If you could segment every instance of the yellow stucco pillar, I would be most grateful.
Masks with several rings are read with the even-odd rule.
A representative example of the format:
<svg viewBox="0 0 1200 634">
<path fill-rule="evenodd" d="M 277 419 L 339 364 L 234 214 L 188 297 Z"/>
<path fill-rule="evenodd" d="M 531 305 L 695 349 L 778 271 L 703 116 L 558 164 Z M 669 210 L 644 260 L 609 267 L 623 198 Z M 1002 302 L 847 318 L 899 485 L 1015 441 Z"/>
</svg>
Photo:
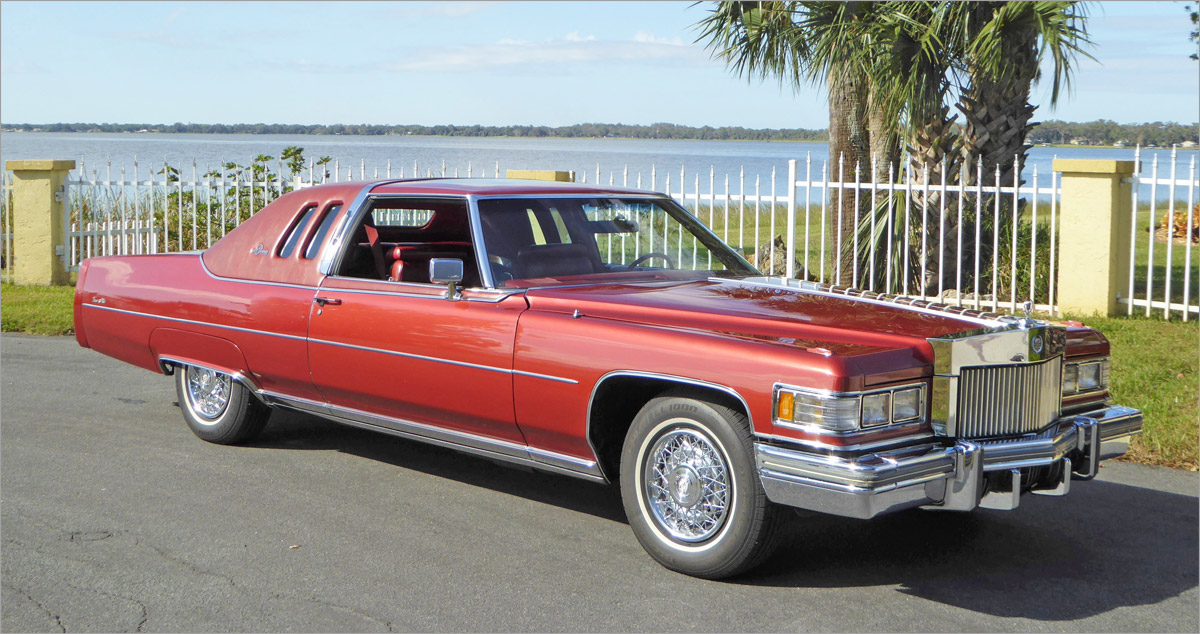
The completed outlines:
<svg viewBox="0 0 1200 634">
<path fill-rule="evenodd" d="M 1130 256 L 1130 222 L 1132 211 L 1130 178 L 1137 168 L 1134 161 L 1076 159 L 1055 159 L 1052 170 L 1062 173 L 1058 285 L 1058 305 L 1062 312 L 1086 315 L 1117 315 L 1119 307 L 1118 299 L 1123 289 L 1127 288 Z"/>
<path fill-rule="evenodd" d="M 64 285 L 70 283 L 62 253 L 65 247 L 64 214 L 65 185 L 68 173 L 77 164 L 72 160 L 11 160 L 6 162 L 5 168 L 13 172 L 13 251 L 10 266 L 10 280 L 18 284 L 45 285 Z"/>
<path fill-rule="evenodd" d="M 541 180 L 561 182 L 574 182 L 574 176 L 572 172 L 568 171 L 542 170 L 516 170 L 510 169 L 506 171 L 506 178 L 511 179 L 518 179 Z"/>
</svg>

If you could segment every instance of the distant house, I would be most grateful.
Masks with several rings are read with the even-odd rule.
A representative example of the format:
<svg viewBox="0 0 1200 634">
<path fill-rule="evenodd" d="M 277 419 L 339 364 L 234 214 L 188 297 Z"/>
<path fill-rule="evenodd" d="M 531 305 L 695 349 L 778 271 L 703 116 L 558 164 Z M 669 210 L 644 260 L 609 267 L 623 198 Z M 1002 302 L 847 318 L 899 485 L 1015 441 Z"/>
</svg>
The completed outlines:
<svg viewBox="0 0 1200 634">
<path fill-rule="evenodd" d="M 1180 143 L 1180 147 L 1189 148 L 1195 147 L 1199 144 L 1195 141 L 1187 140 Z"/>
</svg>

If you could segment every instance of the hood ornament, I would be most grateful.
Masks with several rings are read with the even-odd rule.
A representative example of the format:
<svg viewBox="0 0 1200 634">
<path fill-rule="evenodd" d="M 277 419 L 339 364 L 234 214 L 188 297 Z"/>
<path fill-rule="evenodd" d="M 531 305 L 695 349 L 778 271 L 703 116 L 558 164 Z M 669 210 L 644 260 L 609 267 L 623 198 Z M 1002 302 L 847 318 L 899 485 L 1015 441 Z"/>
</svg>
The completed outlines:
<svg viewBox="0 0 1200 634">
<path fill-rule="evenodd" d="M 1034 304 L 1031 299 L 1023 302 L 1021 307 L 1025 317 L 1020 322 L 1021 327 L 1028 329 L 1034 325 L 1035 321 L 1031 316 L 1034 308 Z"/>
</svg>

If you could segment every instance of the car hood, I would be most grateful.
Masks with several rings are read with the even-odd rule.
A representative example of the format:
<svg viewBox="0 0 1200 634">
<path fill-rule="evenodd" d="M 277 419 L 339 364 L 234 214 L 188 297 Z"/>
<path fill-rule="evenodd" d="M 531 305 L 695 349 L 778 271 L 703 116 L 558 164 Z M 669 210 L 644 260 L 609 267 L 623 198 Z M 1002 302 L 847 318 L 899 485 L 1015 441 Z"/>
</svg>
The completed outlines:
<svg viewBox="0 0 1200 634">
<path fill-rule="evenodd" d="M 910 348 L 927 361 L 931 352 L 926 339 L 1003 325 L 994 320 L 915 307 L 756 280 L 714 279 L 687 282 L 640 283 L 530 289 L 526 295 L 531 310 L 571 313 L 578 311 L 581 317 L 604 318 L 658 326 L 697 330 L 789 346 L 802 346 L 835 356 L 851 356 L 885 349 Z"/>
</svg>

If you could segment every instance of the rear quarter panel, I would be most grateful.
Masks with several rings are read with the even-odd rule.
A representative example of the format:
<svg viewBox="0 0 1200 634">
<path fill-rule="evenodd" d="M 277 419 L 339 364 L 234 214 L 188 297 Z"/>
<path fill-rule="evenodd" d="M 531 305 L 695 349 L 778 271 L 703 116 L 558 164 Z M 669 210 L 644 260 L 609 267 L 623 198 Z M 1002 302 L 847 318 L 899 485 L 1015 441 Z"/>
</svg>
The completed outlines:
<svg viewBox="0 0 1200 634">
<path fill-rule="evenodd" d="M 308 374 L 306 343 L 309 310 L 314 289 L 302 286 L 262 284 L 219 278 L 206 271 L 197 253 L 96 258 L 86 261 L 87 277 L 81 277 L 76 293 L 77 333 L 94 350 L 149 370 L 160 371 L 157 357 L 182 355 L 198 362 L 243 373 L 265 389 L 306 398 L 318 398 Z"/>
</svg>

